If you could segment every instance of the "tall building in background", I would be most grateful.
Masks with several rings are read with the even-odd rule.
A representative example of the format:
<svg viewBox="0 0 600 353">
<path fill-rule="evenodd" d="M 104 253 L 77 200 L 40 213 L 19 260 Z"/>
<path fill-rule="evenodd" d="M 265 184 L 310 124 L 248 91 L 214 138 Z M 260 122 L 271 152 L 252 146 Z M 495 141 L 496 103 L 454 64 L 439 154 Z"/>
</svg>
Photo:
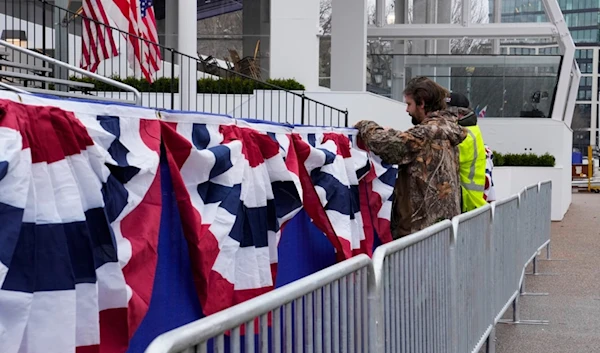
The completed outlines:
<svg viewBox="0 0 600 353">
<path fill-rule="evenodd" d="M 584 150 L 590 144 L 595 146 L 599 145 L 598 97 L 600 34 L 600 0 L 558 0 L 565 19 L 577 48 L 575 56 L 582 74 L 572 126 L 573 132 L 573 146 Z M 538 0 L 502 0 L 502 22 L 512 23 L 517 22 L 547 22 L 542 2 Z M 550 55 L 558 53 L 558 48 L 551 43 L 515 42 L 504 42 L 501 49 L 503 54 L 524 55 Z M 492 19 L 493 1 L 490 1 L 490 19 Z"/>
</svg>

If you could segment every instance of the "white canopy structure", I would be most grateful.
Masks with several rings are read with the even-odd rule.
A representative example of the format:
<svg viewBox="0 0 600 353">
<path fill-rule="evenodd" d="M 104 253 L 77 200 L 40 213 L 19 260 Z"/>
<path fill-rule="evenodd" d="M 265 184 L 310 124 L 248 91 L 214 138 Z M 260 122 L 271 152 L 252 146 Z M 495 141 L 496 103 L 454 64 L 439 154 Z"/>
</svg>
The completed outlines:
<svg viewBox="0 0 600 353">
<path fill-rule="evenodd" d="M 364 90 L 366 77 L 367 40 L 388 40 L 393 42 L 395 54 L 406 53 L 405 43 L 411 39 L 414 52 L 416 46 L 419 54 L 430 55 L 450 55 L 450 39 L 470 39 L 493 40 L 492 53 L 499 54 L 501 40 L 543 41 L 556 43 L 562 57 L 551 114 L 553 120 L 564 121 L 568 127 L 571 123 L 581 74 L 574 58 L 575 46 L 556 0 L 542 0 L 547 22 L 523 23 L 501 23 L 502 0 L 492 0 L 490 23 L 472 23 L 472 0 L 454 0 L 459 2 L 454 4 L 449 0 L 393 0 L 393 14 L 386 17 L 386 9 L 390 8 L 389 0 L 376 0 L 376 7 L 374 24 L 368 24 L 367 18 L 368 0 L 332 0 L 332 9 L 331 90 L 356 91 Z M 399 98 L 399 91 L 404 85 L 405 69 L 408 65 L 406 55 L 396 55 L 393 62 L 392 77 L 396 84 L 392 86 L 392 96 Z M 443 59 L 437 58 L 438 63 Z"/>
</svg>

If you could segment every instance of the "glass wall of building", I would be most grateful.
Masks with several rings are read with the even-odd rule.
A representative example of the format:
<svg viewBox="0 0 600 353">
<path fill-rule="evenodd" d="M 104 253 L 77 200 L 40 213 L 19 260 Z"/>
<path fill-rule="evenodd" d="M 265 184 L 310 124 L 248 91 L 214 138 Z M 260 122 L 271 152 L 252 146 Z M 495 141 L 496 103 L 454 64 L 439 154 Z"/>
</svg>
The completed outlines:
<svg viewBox="0 0 600 353">
<path fill-rule="evenodd" d="M 270 35 L 270 0 L 197 0 L 198 5 L 197 20 L 198 53 L 204 57 L 210 56 L 216 59 L 234 62 L 254 60 L 260 67 L 262 80 L 268 78 L 269 69 Z M 177 35 L 169 25 L 168 16 L 168 11 L 177 11 L 172 1 L 164 0 L 154 0 L 157 22 L 161 44 L 176 48 Z"/>
<path fill-rule="evenodd" d="M 478 115 L 489 117 L 521 117 L 550 118 L 561 62 L 561 56 L 486 55 L 398 55 L 381 54 L 368 56 L 371 63 L 390 63 L 379 70 L 368 73 L 368 91 L 390 97 L 393 84 L 391 66 L 395 59 L 400 57 L 405 64 L 405 80 L 421 75 L 426 71 L 428 76 L 439 82 L 450 82 L 448 89 L 465 94 Z"/>
</svg>

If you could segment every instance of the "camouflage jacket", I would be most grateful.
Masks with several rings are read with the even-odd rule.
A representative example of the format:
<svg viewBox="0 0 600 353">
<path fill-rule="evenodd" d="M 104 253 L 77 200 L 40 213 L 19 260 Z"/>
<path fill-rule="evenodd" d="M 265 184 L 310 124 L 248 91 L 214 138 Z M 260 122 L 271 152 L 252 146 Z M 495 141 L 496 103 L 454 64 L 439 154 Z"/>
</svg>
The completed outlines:
<svg viewBox="0 0 600 353">
<path fill-rule="evenodd" d="M 404 132 L 380 127 L 377 123 L 370 121 L 361 121 L 354 126 L 359 130 L 359 136 L 371 151 L 380 157 L 384 163 L 398 165 L 399 171 L 394 190 L 394 197 L 391 226 L 394 239 L 416 232 L 444 219 L 449 219 L 461 213 L 461 194 L 458 158 L 458 146 L 466 137 L 466 130 L 458 125 L 456 116 L 447 111 L 437 111 L 429 114 L 422 123 Z"/>
</svg>

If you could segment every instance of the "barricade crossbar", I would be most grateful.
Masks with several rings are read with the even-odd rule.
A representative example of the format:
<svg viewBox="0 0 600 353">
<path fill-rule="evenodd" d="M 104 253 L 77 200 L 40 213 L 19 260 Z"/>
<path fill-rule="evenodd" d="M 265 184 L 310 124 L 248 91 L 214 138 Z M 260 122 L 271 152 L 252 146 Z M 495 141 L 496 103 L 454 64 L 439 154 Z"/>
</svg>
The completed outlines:
<svg viewBox="0 0 600 353">
<path fill-rule="evenodd" d="M 378 247 L 370 260 L 365 254 L 357 256 L 243 303 L 160 335 L 149 346 L 145 353 L 230 352 L 262 352 L 310 353 L 314 352 L 435 353 L 476 353 L 487 344 L 488 349 L 494 345 L 496 325 L 508 309 L 513 306 L 513 322 L 518 322 L 518 301 L 528 263 L 534 262 L 545 246 L 549 258 L 552 184 L 549 180 L 525 188 L 518 194 L 434 225 L 416 233 Z M 242 337 L 246 340 L 243 347 L 240 341 Z"/>
</svg>

